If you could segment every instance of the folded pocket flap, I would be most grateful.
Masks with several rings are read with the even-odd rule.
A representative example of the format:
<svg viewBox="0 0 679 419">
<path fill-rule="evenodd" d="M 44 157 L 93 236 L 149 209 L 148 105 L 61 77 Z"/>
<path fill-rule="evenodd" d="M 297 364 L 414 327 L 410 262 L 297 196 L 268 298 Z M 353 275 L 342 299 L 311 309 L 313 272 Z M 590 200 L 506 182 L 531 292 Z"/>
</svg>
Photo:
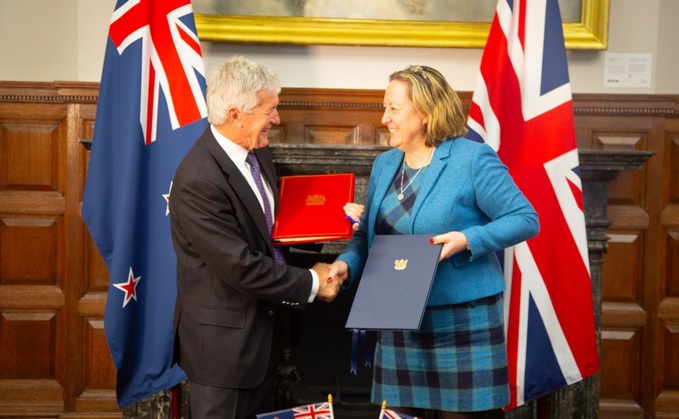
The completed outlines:
<svg viewBox="0 0 679 419">
<path fill-rule="evenodd" d="M 206 307 L 204 306 L 199 308 L 197 319 L 197 323 L 217 326 L 237 328 L 242 328 L 245 326 L 246 314 L 243 310 L 238 310 L 219 307 Z"/>
</svg>

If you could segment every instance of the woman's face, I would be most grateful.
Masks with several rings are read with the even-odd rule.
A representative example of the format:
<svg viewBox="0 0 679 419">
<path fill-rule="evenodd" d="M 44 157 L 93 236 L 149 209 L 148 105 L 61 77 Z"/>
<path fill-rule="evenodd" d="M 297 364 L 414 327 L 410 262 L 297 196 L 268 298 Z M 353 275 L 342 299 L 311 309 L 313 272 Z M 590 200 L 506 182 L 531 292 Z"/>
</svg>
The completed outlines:
<svg viewBox="0 0 679 419">
<path fill-rule="evenodd" d="M 426 118 L 416 110 L 414 104 L 410 98 L 409 89 L 409 85 L 405 82 L 398 80 L 394 80 L 389 83 L 385 92 L 384 101 L 385 110 L 381 121 L 383 125 L 387 126 L 390 132 L 390 139 L 389 144 L 393 147 L 398 148 L 405 152 L 409 152 L 425 145 L 426 135 Z"/>
</svg>

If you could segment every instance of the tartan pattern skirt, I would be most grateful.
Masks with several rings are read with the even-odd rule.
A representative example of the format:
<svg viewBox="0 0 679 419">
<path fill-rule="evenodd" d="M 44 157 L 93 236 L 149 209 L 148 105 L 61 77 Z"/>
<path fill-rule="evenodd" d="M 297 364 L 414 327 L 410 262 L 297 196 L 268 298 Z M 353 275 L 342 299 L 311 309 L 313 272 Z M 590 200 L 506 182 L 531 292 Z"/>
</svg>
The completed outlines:
<svg viewBox="0 0 679 419">
<path fill-rule="evenodd" d="M 502 293 L 470 302 L 447 306 L 426 307 L 420 331 L 380 331 L 377 336 L 371 402 L 379 404 L 386 400 L 387 406 L 420 408 L 443 411 L 460 412 L 480 411 L 501 408 L 509 403 L 508 375 L 503 321 Z"/>
</svg>

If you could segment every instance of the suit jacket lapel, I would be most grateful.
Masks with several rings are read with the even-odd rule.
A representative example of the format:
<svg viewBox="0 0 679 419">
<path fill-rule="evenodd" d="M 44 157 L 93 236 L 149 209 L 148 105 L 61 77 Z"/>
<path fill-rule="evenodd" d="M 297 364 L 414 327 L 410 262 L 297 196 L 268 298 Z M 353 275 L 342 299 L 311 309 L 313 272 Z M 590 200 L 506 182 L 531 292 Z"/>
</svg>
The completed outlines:
<svg viewBox="0 0 679 419">
<path fill-rule="evenodd" d="M 446 144 L 454 140 L 448 140 L 437 147 L 433 155 L 430 163 L 426 170 L 427 172 L 421 185 L 414 203 L 411 215 L 411 219 L 414 223 L 418 213 L 426 199 L 433 189 L 448 163 L 448 159 L 450 152 L 450 144 Z"/>
<path fill-rule="evenodd" d="M 248 208 L 248 211 L 261 235 L 270 243 L 270 235 L 264 214 L 258 199 L 249 184 L 233 161 L 228 156 L 208 129 L 203 138 L 209 151 L 218 163 L 225 174 L 226 180 L 233 190 L 237 191 L 237 195 L 244 207 Z"/>
</svg>

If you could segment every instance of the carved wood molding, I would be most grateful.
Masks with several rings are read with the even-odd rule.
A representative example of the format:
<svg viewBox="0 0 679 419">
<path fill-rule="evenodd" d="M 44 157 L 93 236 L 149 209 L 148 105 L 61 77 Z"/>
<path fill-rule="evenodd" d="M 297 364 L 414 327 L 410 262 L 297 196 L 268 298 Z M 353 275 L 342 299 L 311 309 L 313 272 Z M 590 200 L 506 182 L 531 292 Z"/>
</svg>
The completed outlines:
<svg viewBox="0 0 679 419">
<path fill-rule="evenodd" d="M 576 116 L 596 115 L 601 116 L 634 116 L 679 118 L 679 95 L 657 95 L 641 94 L 635 95 L 621 94 L 573 94 L 574 112 Z M 280 97 L 280 109 L 334 109 L 339 111 L 346 110 L 374 110 L 382 108 L 383 90 L 369 89 L 292 88 L 283 88 Z M 0 81 L 0 102 L 39 103 L 77 103 L 96 104 L 99 91 L 99 82 L 69 82 L 65 81 L 41 82 Z M 462 91 L 458 93 L 467 111 L 471 102 L 472 92 Z"/>
<path fill-rule="evenodd" d="M 25 103 L 64 103 L 97 104 L 99 89 L 99 83 L 91 82 L 26 82 L 0 81 L 0 103 L 4 102 Z"/>
<path fill-rule="evenodd" d="M 679 110 L 670 108 L 633 108 L 595 107 L 584 107 L 574 106 L 574 114 L 585 116 L 589 115 L 610 116 L 637 116 L 656 117 L 675 118 L 679 117 Z M 574 103 L 577 103 L 577 98 L 574 96 Z"/>
</svg>

